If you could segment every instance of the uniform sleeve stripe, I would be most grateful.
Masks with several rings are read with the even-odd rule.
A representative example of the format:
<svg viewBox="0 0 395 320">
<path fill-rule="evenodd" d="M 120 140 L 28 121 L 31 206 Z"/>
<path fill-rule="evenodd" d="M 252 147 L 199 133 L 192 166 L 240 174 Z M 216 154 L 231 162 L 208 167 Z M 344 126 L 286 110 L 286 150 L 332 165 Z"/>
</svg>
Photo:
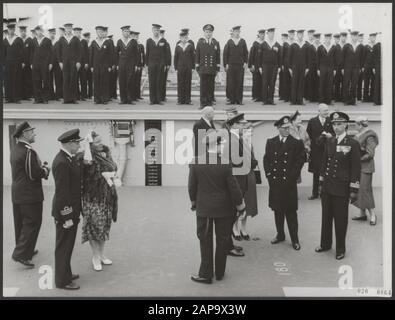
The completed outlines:
<svg viewBox="0 0 395 320">
<path fill-rule="evenodd" d="M 27 153 L 25 163 L 25 169 L 26 173 L 28 176 L 30 180 L 34 180 L 32 176 L 31 169 L 31 150 L 27 150 Z"/>
</svg>

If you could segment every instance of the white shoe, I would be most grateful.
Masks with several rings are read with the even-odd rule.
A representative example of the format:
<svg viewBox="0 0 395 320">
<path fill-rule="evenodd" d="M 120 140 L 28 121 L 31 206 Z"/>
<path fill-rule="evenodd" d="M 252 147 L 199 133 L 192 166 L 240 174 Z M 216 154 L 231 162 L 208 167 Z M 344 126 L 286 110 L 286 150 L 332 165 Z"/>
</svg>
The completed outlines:
<svg viewBox="0 0 395 320">
<path fill-rule="evenodd" d="M 113 261 L 107 258 L 101 258 L 101 261 L 103 265 L 112 265 L 113 262 L 111 262 Z"/>
<path fill-rule="evenodd" d="M 102 271 L 102 265 L 100 261 L 99 262 L 97 265 L 94 260 L 95 259 L 92 259 L 93 267 L 95 271 Z"/>
</svg>

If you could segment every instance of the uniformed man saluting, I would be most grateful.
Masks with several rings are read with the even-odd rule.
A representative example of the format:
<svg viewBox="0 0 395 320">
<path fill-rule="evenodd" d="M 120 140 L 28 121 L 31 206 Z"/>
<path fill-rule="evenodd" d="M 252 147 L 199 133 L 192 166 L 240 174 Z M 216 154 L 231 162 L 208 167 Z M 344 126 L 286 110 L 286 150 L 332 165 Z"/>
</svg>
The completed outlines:
<svg viewBox="0 0 395 320">
<path fill-rule="evenodd" d="M 303 142 L 294 138 L 290 133 L 289 129 L 291 125 L 290 116 L 284 116 L 273 124 L 278 128 L 279 135 L 273 138 L 267 139 L 265 154 L 263 160 L 265 174 L 269 183 L 269 207 L 274 211 L 277 234 L 275 238 L 270 243 L 276 244 L 285 240 L 284 225 L 284 221 L 286 217 L 293 248 L 300 251 L 300 246 L 298 236 L 298 227 L 297 212 L 298 206 L 297 181 L 304 163 L 306 159 L 306 155 Z"/>
<path fill-rule="evenodd" d="M 348 136 L 346 131 L 349 120 L 348 115 L 342 112 L 334 112 L 329 116 L 336 136 L 328 139 L 325 146 L 320 176 L 322 212 L 321 244 L 314 250 L 317 252 L 322 252 L 330 250 L 332 245 L 332 220 L 335 224 L 336 246 L 336 259 L 340 260 L 345 257 L 346 247 L 345 243 L 348 220 L 348 213 L 349 201 L 354 202 L 357 198 L 361 168 L 360 155 L 360 149 L 357 141 Z"/>
<path fill-rule="evenodd" d="M 75 156 L 80 146 L 81 139 L 79 135 L 79 129 L 73 129 L 59 136 L 58 140 L 62 145 L 61 149 L 53 161 L 53 174 L 55 182 L 55 193 L 52 206 L 52 215 L 55 219 L 56 231 L 55 266 L 55 281 L 56 287 L 68 290 L 76 290 L 80 287 L 72 281 L 80 277 L 72 274 L 70 262 L 75 242 L 81 209 L 81 163 Z"/>
<path fill-rule="evenodd" d="M 242 104 L 243 96 L 244 68 L 246 68 L 248 60 L 248 51 L 246 43 L 244 39 L 240 37 L 240 30 L 241 26 L 236 26 L 232 28 L 232 36 L 225 45 L 223 55 L 223 64 L 225 68 L 227 75 L 227 81 L 226 85 L 230 101 L 226 104 Z"/>
<path fill-rule="evenodd" d="M 220 69 L 220 45 L 218 41 L 212 37 L 214 26 L 210 24 L 206 24 L 203 28 L 204 33 L 204 37 L 199 39 L 196 49 L 196 69 L 200 76 L 200 101 L 201 105 L 200 108 L 204 108 L 206 106 L 212 106 L 214 102 L 215 78 Z"/>
<path fill-rule="evenodd" d="M 12 174 L 12 197 L 16 245 L 12 255 L 13 260 L 31 268 L 35 267 L 31 261 L 32 257 L 39 252 L 35 248 L 42 221 L 43 198 L 42 179 L 47 179 L 50 171 L 49 167 L 46 163 L 42 164 L 37 154 L 30 145 L 35 142 L 35 137 L 34 128 L 30 126 L 27 122 L 23 122 L 16 129 L 13 135 L 18 141 L 11 153 L 10 159 Z"/>
</svg>

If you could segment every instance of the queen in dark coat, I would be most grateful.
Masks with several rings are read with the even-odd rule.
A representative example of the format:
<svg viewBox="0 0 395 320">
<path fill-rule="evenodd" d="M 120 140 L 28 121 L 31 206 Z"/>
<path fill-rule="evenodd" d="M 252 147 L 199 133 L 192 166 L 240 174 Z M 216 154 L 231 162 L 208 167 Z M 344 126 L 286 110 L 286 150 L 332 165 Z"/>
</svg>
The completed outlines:
<svg viewBox="0 0 395 320">
<path fill-rule="evenodd" d="M 365 117 L 358 117 L 356 120 L 356 124 L 358 131 L 354 138 L 359 142 L 361 153 L 361 167 L 360 186 L 357 201 L 353 203 L 356 207 L 360 209 L 360 215 L 352 218 L 354 220 L 367 220 L 366 210 L 369 212 L 371 225 L 375 225 L 377 220 L 376 216 L 374 212 L 375 204 L 372 186 L 373 173 L 375 172 L 375 166 L 374 162 L 375 150 L 379 142 L 378 136 L 373 130 L 368 127 L 368 119 Z"/>
<path fill-rule="evenodd" d="M 89 241 L 92 249 L 93 255 L 92 261 L 95 271 L 102 271 L 102 264 L 107 265 L 112 264 L 112 261 L 104 256 L 104 247 L 105 241 L 109 240 L 109 234 L 112 221 L 116 223 L 117 217 L 117 209 L 118 211 L 116 186 L 120 181 L 116 175 L 117 165 L 112 159 L 110 151 L 108 147 L 102 144 L 101 138 L 97 133 L 92 132 L 89 148 L 86 148 L 84 157 L 83 184 L 82 207 L 83 218 L 82 237 L 82 243 Z"/>
</svg>

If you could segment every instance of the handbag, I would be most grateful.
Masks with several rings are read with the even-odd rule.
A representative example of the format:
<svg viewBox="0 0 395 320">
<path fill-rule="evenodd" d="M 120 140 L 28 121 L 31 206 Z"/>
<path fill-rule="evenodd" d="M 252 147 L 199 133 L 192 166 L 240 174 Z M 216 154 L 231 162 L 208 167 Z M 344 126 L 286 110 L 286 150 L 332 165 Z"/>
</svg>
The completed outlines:
<svg viewBox="0 0 395 320">
<path fill-rule="evenodd" d="M 256 169 L 253 170 L 255 175 L 256 184 L 262 184 L 261 172 L 258 165 L 256 168 Z"/>
</svg>

